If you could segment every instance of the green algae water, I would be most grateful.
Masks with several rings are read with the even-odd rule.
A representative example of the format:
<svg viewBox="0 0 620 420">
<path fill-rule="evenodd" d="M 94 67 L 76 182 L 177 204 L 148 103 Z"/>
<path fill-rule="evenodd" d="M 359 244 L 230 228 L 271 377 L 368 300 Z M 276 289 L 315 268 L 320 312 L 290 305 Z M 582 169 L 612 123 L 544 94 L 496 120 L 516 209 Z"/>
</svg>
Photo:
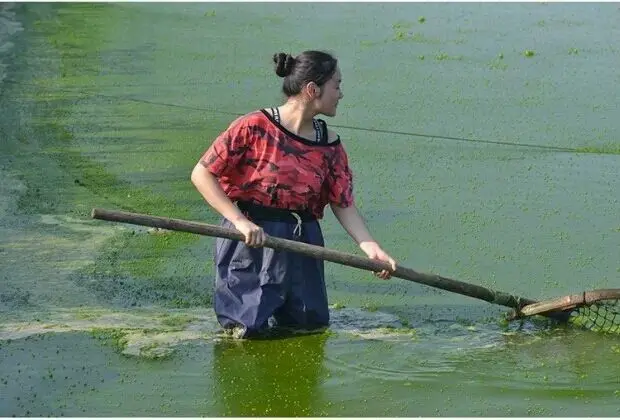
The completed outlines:
<svg viewBox="0 0 620 420">
<path fill-rule="evenodd" d="M 620 146 L 615 97 L 608 92 L 617 84 L 620 52 L 614 42 L 620 11 L 615 4 L 217 4 L 0 4 L 0 416 L 618 416 L 620 411 L 620 337 L 556 326 L 539 319 L 503 324 L 504 308 L 400 280 L 380 281 L 367 272 L 327 263 L 332 324 L 327 332 L 240 343 L 222 338 L 211 307 L 213 238 L 91 220 L 90 209 L 100 207 L 216 223 L 220 218 L 205 205 L 189 181 L 190 170 L 211 141 L 236 115 L 281 102 L 280 81 L 272 71 L 271 54 L 319 48 L 334 51 L 341 61 L 345 97 L 330 124 L 341 134 L 355 173 L 357 203 L 373 234 L 402 265 L 534 299 L 550 298 L 594 288 L 618 287 L 620 236 Z M 359 252 L 329 211 L 323 225 L 328 248 Z"/>
</svg>

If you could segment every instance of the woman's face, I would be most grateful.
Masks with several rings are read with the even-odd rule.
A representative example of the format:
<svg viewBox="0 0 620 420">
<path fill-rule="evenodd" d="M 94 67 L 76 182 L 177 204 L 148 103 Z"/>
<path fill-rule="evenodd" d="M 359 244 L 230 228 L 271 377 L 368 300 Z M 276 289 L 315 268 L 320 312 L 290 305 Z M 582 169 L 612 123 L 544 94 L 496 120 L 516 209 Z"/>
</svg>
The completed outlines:
<svg viewBox="0 0 620 420">
<path fill-rule="evenodd" d="M 316 100 L 317 108 L 319 113 L 329 116 L 335 116 L 339 100 L 343 98 L 343 93 L 341 88 L 342 76 L 339 68 L 337 68 L 331 79 L 326 82 L 320 89 L 320 94 Z"/>
</svg>

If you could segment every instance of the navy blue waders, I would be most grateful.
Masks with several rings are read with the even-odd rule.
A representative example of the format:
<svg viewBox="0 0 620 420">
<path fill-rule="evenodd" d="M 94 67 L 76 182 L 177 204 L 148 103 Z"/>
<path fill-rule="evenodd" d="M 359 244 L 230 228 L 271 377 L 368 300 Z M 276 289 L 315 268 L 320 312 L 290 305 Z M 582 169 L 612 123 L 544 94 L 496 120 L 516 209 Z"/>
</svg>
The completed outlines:
<svg viewBox="0 0 620 420">
<path fill-rule="evenodd" d="M 329 322 L 328 300 L 324 278 L 324 263 L 321 259 L 310 258 L 297 253 L 274 250 L 270 248 L 251 248 L 241 241 L 217 238 L 215 254 L 216 281 L 214 297 L 214 308 L 219 323 L 225 329 L 239 328 L 241 332 L 237 338 L 247 338 L 266 329 L 272 316 L 278 326 L 309 328 L 317 328 L 327 326 Z M 245 213 L 252 222 L 262 227 L 266 234 L 276 237 L 299 241 L 324 247 L 324 241 L 320 225 L 316 219 L 304 213 L 273 209 L 244 203 L 238 203 L 239 208 Z M 228 220 L 223 219 L 221 225 L 228 228 L 235 228 Z"/>
</svg>

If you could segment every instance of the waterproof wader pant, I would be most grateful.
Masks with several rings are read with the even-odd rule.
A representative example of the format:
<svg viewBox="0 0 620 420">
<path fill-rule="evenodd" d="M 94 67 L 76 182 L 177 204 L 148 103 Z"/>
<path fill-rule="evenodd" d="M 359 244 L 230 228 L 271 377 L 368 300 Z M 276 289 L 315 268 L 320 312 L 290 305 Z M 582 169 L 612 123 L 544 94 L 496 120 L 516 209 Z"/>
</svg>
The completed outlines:
<svg viewBox="0 0 620 420">
<path fill-rule="evenodd" d="M 307 257 L 297 253 L 282 251 L 276 251 L 270 248 L 254 248 L 246 246 L 244 242 L 217 237 L 215 255 L 216 280 L 214 298 L 214 308 L 218 321 L 223 328 L 228 329 L 240 326 L 243 330 L 240 338 L 248 337 L 260 332 L 269 326 L 269 320 L 272 316 L 278 326 L 310 328 L 317 328 L 327 326 L 329 322 L 328 302 L 324 277 L 324 260 Z M 288 220 L 259 220 L 250 214 L 250 220 L 262 227 L 266 234 L 276 237 L 324 246 L 323 235 L 318 221 L 312 220 L 302 222 L 292 217 Z M 234 229 L 234 225 L 224 218 L 220 226 Z"/>
</svg>

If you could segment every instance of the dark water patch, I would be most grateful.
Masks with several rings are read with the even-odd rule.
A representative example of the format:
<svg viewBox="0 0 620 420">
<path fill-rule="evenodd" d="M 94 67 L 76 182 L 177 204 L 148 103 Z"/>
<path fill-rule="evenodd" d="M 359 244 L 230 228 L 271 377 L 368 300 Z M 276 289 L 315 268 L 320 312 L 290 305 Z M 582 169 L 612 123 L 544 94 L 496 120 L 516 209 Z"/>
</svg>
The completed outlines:
<svg viewBox="0 0 620 420">
<path fill-rule="evenodd" d="M 12 310 L 17 309 L 26 309 L 30 304 L 31 292 L 22 288 L 16 287 L 9 290 L 3 290 L 0 293 L 0 311 Z"/>
<path fill-rule="evenodd" d="M 2 351 L 0 357 L 0 370 L 2 374 L 0 398 L 0 415 L 8 417 L 84 415 L 91 412 L 78 401 L 82 396 L 95 394 L 103 387 L 107 387 L 119 380 L 121 373 L 105 366 L 110 359 L 118 359 L 111 350 L 102 347 L 94 340 L 90 340 L 82 334 L 55 334 L 51 333 L 19 340 L 12 340 L 8 342 L 2 342 Z"/>
<path fill-rule="evenodd" d="M 200 413 L 197 405 L 191 402 L 209 380 L 210 372 L 208 368 L 211 356 L 201 345 L 190 347 L 191 352 L 180 349 L 180 358 L 151 360 L 129 357 L 119 354 L 102 334 L 68 333 L 64 334 L 48 334 L 2 343 L 0 362 L 2 374 L 0 398 L 0 414 L 4 416 L 82 416 L 123 414 L 128 415 L 149 415 Z M 170 378 L 179 383 L 185 382 L 185 397 L 180 397 L 179 386 L 169 386 Z M 190 367 L 179 369 L 188 358 Z M 188 386 L 194 390 L 187 394 Z M 169 381 L 161 381 L 167 375 Z M 205 413 L 215 413 L 211 409 Z"/>
<path fill-rule="evenodd" d="M 109 272 L 99 273 L 93 270 L 85 270 L 85 273 L 75 274 L 72 279 L 78 287 L 83 287 L 95 294 L 100 302 L 115 306 L 126 307 L 138 307 L 154 305 L 159 305 L 163 307 L 185 308 L 194 307 L 210 307 L 212 303 L 212 289 L 210 284 L 205 284 L 210 279 L 206 276 L 187 276 L 183 275 L 171 276 L 158 275 L 151 278 L 140 277 L 136 278 L 119 276 Z M 143 259 L 142 263 L 150 263 L 149 259 Z M 152 263 L 158 264 L 158 260 Z"/>
<path fill-rule="evenodd" d="M 3 3 L 0 7 L 0 98 L 4 93 L 4 81 L 10 71 L 11 64 L 17 54 L 15 50 L 16 45 L 15 42 L 16 35 L 23 31 L 23 25 L 17 18 L 17 13 L 20 7 L 10 3 Z"/>
<path fill-rule="evenodd" d="M 197 239 L 183 237 L 192 235 L 173 232 L 161 232 L 140 228 L 127 231 L 110 239 L 102 248 L 102 254 L 88 267 L 82 270 L 74 276 L 74 281 L 94 292 L 103 300 L 123 305 L 138 306 L 153 303 L 183 307 L 209 305 L 211 301 L 212 277 L 210 269 L 212 262 L 198 251 L 186 248 L 186 244 Z"/>
</svg>

